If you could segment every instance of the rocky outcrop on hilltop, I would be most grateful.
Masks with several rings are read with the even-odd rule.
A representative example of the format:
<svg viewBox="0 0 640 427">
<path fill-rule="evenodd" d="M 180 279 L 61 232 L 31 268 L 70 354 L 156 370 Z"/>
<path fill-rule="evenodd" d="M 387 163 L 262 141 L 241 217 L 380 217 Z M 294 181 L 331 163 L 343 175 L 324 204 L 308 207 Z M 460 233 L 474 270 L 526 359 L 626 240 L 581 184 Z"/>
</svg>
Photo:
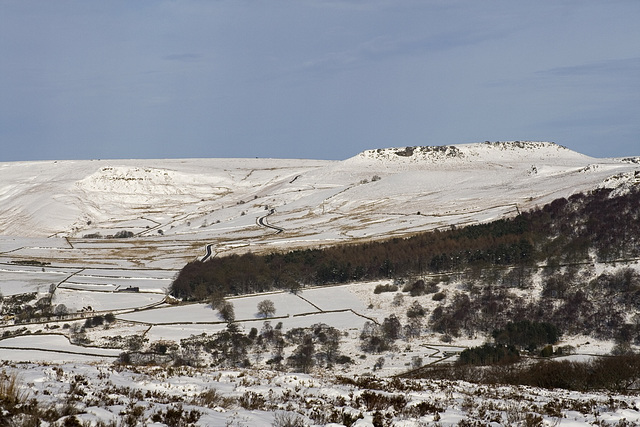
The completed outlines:
<svg viewBox="0 0 640 427">
<path fill-rule="evenodd" d="M 385 161 L 403 160 L 410 161 L 423 161 L 427 160 L 436 161 L 440 161 L 446 159 L 461 159 L 466 156 L 457 146 L 413 146 L 415 147 L 394 148 L 390 148 L 367 150 L 359 154 L 356 158 L 363 159 Z"/>
<path fill-rule="evenodd" d="M 458 163 L 484 161 L 493 161 L 506 158 L 510 160 L 517 159 L 523 160 L 556 157 L 560 158 L 565 157 L 587 157 L 552 142 L 517 141 L 495 142 L 486 141 L 482 143 L 455 145 L 433 146 L 414 146 L 367 150 L 356 156 L 353 160 L 363 160 L 383 162 L 399 162 L 422 163 L 426 162 L 437 163 Z"/>
</svg>

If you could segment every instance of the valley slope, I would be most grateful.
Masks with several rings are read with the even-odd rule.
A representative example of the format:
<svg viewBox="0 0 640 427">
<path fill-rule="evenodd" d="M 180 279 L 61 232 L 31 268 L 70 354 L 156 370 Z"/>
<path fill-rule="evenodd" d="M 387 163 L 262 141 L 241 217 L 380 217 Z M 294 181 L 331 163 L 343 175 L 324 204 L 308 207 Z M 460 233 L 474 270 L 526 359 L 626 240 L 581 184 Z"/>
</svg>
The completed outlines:
<svg viewBox="0 0 640 427">
<path fill-rule="evenodd" d="M 187 262 L 205 255 L 205 246 L 211 243 L 214 254 L 251 251 L 260 252 L 410 235 L 415 232 L 489 221 L 545 204 L 554 199 L 601 186 L 610 177 L 639 170 L 638 158 L 597 160 L 552 143 L 536 142 L 500 142 L 437 147 L 413 147 L 370 150 L 343 161 L 255 159 L 113 160 L 0 163 L 0 261 L 36 259 L 62 265 L 85 266 L 87 258 L 95 265 L 147 268 L 179 268 Z M 125 232 L 135 237 L 127 239 L 104 239 Z M 259 219 L 268 215 L 264 221 L 275 228 L 261 226 Z"/>
<path fill-rule="evenodd" d="M 277 290 L 267 293 L 219 297 L 236 310 L 230 323 L 209 294 L 196 295 L 191 302 L 179 301 L 168 293 L 184 264 L 206 258 L 251 252 L 258 254 L 409 236 L 425 231 L 449 229 L 511 217 L 566 196 L 605 187 L 613 194 L 634 194 L 640 186 L 640 158 L 594 159 L 553 143 L 516 141 L 435 147 L 407 147 L 369 150 L 343 161 L 260 159 L 103 160 L 0 163 L 0 334 L 0 390 L 14 390 L 13 400 L 0 396 L 0 425 L 33 425 L 41 419 L 49 425 L 228 425 L 486 425 L 629 425 L 640 422 L 637 395 L 627 389 L 569 391 L 517 386 L 496 386 L 459 381 L 391 378 L 423 365 L 441 366 L 455 360 L 463 349 L 491 340 L 488 331 L 534 312 L 534 321 L 553 321 L 566 328 L 561 340 L 552 344 L 567 351 L 558 357 L 568 363 L 592 360 L 617 348 L 618 331 L 628 332 L 625 350 L 637 350 L 640 337 L 635 291 L 640 288 L 640 259 L 601 259 L 594 253 L 572 265 L 504 265 L 458 271 L 426 272 L 412 286 L 420 282 L 432 290 L 415 294 L 407 288 L 417 277 L 386 277 L 382 280 L 316 287 L 303 283 L 299 293 Z M 368 330 L 373 338 L 394 317 L 399 335 L 384 349 L 365 349 Z M 570 326 L 594 319 L 607 327 L 598 335 Z M 310 343 L 313 362 L 301 370 L 298 362 L 305 343 Z M 268 299 L 275 311 L 265 316 L 256 307 Z M 330 336 L 335 337 L 334 360 L 326 356 Z M 416 307 L 423 311 L 418 319 L 409 313 Z M 493 319 L 490 325 L 476 325 L 482 319 Z M 207 267 L 218 263 L 194 262 Z"/>
</svg>

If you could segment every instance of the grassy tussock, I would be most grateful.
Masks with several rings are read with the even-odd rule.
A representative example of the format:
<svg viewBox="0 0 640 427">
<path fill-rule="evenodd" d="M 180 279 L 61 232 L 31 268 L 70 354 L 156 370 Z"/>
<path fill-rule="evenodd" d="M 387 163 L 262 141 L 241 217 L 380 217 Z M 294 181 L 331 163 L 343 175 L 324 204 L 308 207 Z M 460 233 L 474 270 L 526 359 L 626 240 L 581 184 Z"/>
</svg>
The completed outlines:
<svg viewBox="0 0 640 427">
<path fill-rule="evenodd" d="M 0 375 L 0 404 L 5 409 L 11 412 L 13 408 L 26 402 L 28 398 L 28 392 L 22 389 L 22 382 L 20 376 L 16 373 L 7 373 L 4 369 Z"/>
</svg>

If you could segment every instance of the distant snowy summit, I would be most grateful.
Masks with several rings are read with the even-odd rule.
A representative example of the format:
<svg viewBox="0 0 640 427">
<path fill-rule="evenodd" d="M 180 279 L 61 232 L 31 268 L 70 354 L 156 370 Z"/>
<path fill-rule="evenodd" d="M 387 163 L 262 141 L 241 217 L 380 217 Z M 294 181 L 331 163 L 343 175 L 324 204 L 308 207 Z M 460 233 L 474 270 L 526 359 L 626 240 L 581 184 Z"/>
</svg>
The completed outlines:
<svg viewBox="0 0 640 427">
<path fill-rule="evenodd" d="M 529 162 L 535 160 L 582 160 L 589 159 L 589 157 L 552 142 L 519 141 L 491 142 L 487 141 L 483 143 L 465 144 L 442 146 L 421 146 L 397 148 L 391 148 L 367 150 L 350 159 L 355 162 L 362 161 L 416 163 L 423 163 L 427 162 L 437 164 L 465 163 L 489 161 Z"/>
</svg>

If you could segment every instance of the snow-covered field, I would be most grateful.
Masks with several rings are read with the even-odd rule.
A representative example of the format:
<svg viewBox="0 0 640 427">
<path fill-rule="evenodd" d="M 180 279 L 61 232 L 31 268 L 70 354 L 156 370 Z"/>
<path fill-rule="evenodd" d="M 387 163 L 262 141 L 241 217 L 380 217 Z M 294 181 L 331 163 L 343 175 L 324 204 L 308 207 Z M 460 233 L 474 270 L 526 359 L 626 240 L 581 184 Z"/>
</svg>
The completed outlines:
<svg viewBox="0 0 640 427">
<path fill-rule="evenodd" d="M 91 347 L 74 345 L 63 335 L 53 334 L 43 334 L 35 336 L 21 336 L 5 339 L 0 342 L 2 350 L 35 350 L 46 349 L 50 352 L 59 353 L 65 353 L 73 355 L 79 355 L 109 357 L 114 358 L 120 354 L 120 351 L 116 350 Z M 25 353 L 19 356 L 10 354 L 12 353 L 7 351 L 2 360 L 9 360 L 24 361 Z M 38 360 L 49 361 L 47 357 L 28 359 L 31 360 Z"/>
<path fill-rule="evenodd" d="M 239 325 L 245 332 L 280 323 L 283 332 L 322 323 L 342 330 L 341 351 L 355 362 L 308 376 L 271 371 L 264 363 L 256 363 L 257 369 L 237 372 L 180 369 L 167 372 L 152 368 L 133 371 L 116 369 L 111 362 L 123 351 L 114 342 L 138 337 L 150 343 L 173 341 L 224 330 L 227 322 L 208 304 L 176 304 L 165 297 L 174 277 L 185 263 L 204 257 L 209 244 L 214 256 L 247 251 L 264 252 L 407 235 L 424 230 L 489 221 L 602 185 L 619 189 L 637 183 L 640 166 L 635 159 L 594 159 L 550 143 L 488 143 L 453 146 L 371 150 L 344 161 L 257 159 L 118 160 L 0 163 L 0 289 L 5 299 L 35 292 L 33 302 L 48 298 L 60 317 L 16 325 L 13 315 L 0 322 L 0 354 L 6 372 L 17 372 L 30 396 L 49 403 L 71 394 L 70 386 L 80 375 L 85 395 L 76 401 L 80 419 L 92 423 L 120 420 L 140 405 L 139 425 L 150 425 L 154 414 L 165 414 L 182 401 L 182 410 L 199 410 L 198 425 L 269 426 L 275 418 L 301 414 L 304 425 L 345 424 L 352 414 L 356 425 L 372 425 L 376 410 L 357 397 L 364 391 L 335 381 L 334 374 L 357 378 L 373 374 L 377 356 L 362 357 L 358 338 L 366 321 L 380 321 L 395 311 L 404 325 L 408 300 L 397 305 L 393 293 L 373 294 L 374 286 L 388 282 L 362 283 L 326 288 L 304 288 L 297 294 L 283 292 L 230 298 Z M 528 413 L 539 415 L 544 425 L 579 425 L 597 422 L 640 421 L 638 396 L 613 396 L 509 387 L 485 388 L 473 384 L 420 381 L 414 390 L 396 390 L 387 393 L 403 395 L 407 405 L 388 413 L 394 426 L 453 425 L 464 419 L 505 425 L 524 424 Z M 416 357 L 427 363 L 439 362 L 445 354 L 483 343 L 485 337 L 462 337 L 446 346 L 437 335 L 428 333 L 384 354 L 385 362 L 374 374 L 383 378 L 406 371 Z M 580 353 L 571 357 L 578 360 L 610 352 L 613 344 L 579 336 L 563 338 Z M 111 311 L 117 320 L 78 332 L 85 320 Z M 267 319 L 258 314 L 257 304 L 266 299 L 273 301 L 276 313 Z M 201 394 L 214 388 L 221 396 L 215 403 L 205 403 Z M 427 295 L 419 301 L 430 311 L 436 305 Z M 87 347 L 69 340 L 86 339 L 101 347 Z M 278 228 L 263 227 L 257 220 L 269 214 L 268 223 Z M 246 396 L 264 400 L 253 409 Z M 442 292 L 456 292 L 454 282 Z M 433 410 L 409 409 L 420 404 Z"/>
</svg>

